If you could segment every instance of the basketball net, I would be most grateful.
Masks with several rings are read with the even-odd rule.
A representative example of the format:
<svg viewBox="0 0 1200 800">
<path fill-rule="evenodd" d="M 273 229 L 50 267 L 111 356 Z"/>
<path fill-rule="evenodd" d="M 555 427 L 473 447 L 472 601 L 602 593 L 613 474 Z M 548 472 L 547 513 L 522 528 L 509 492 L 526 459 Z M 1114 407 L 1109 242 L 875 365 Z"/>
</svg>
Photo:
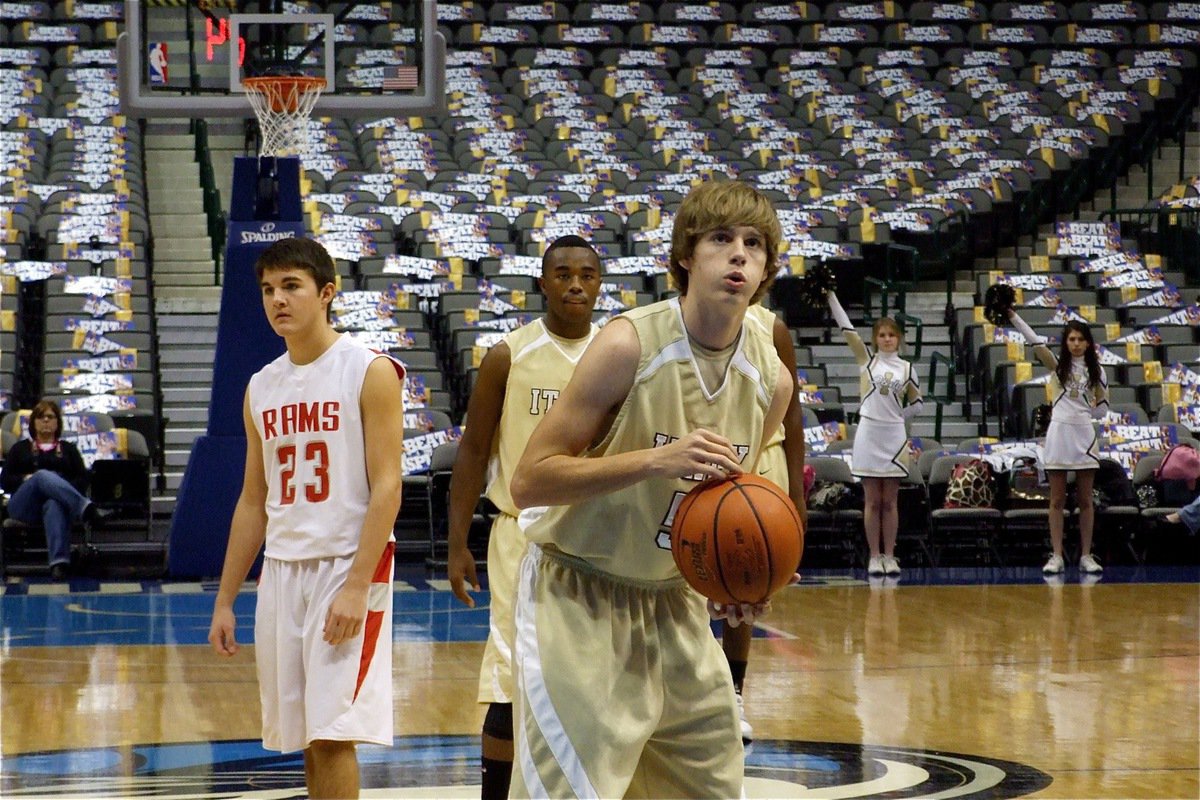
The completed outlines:
<svg viewBox="0 0 1200 800">
<path fill-rule="evenodd" d="M 323 78 L 303 76 L 263 76 L 243 79 L 242 84 L 258 120 L 262 138 L 261 155 L 268 156 L 303 155 L 307 152 L 309 141 L 308 123 L 313 108 L 327 82 Z"/>
</svg>

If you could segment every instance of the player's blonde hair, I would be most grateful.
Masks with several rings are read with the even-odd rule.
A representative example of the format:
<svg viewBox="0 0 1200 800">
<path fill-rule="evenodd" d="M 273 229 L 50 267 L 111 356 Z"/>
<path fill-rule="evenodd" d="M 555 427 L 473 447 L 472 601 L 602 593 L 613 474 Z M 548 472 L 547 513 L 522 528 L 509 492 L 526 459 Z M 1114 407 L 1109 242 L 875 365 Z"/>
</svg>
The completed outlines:
<svg viewBox="0 0 1200 800">
<path fill-rule="evenodd" d="M 750 185 L 739 181 L 705 181 L 692 189 L 682 203 L 674 221 L 668 270 L 673 281 L 682 294 L 687 294 L 689 272 L 680 262 L 690 259 L 701 236 L 716 229 L 742 225 L 753 227 L 763 235 L 766 254 L 765 277 L 751 299 L 751 303 L 757 302 L 769 289 L 777 273 L 777 260 L 782 233 L 777 214 L 769 199 Z"/>
</svg>

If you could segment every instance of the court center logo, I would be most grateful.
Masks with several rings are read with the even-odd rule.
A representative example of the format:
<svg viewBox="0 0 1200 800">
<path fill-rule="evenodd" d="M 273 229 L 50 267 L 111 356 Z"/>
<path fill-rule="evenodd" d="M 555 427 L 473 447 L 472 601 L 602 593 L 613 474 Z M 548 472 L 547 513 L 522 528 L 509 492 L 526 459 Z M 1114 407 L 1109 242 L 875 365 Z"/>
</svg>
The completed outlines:
<svg viewBox="0 0 1200 800">
<path fill-rule="evenodd" d="M 251 798 L 275 800 L 305 796 L 303 762 L 299 753 L 282 755 L 263 750 L 256 739 L 56 751 L 5 757 L 0 762 L 0 796 Z M 1013 798 L 1037 792 L 1052 783 L 1050 775 L 1018 763 L 964 754 L 822 742 L 757 740 L 746 757 L 746 794 L 748 798 L 871 797 L 904 798 Z M 477 736 L 398 736 L 392 748 L 362 746 L 358 750 L 364 798 L 437 798 L 443 800 L 478 797 L 479 756 Z"/>
</svg>

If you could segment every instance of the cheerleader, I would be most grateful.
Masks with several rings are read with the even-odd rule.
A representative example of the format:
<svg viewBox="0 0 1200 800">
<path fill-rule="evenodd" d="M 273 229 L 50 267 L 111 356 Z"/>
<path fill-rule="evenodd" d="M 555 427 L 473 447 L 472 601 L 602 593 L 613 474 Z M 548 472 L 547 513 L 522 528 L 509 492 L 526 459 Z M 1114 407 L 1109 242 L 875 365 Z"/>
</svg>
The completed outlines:
<svg viewBox="0 0 1200 800">
<path fill-rule="evenodd" d="M 1007 312 L 1010 322 L 1032 346 L 1040 362 L 1050 370 L 1051 420 L 1046 433 L 1043 462 L 1051 488 L 1049 523 L 1053 553 L 1042 569 L 1045 574 L 1059 574 L 1064 570 L 1063 547 L 1064 511 L 1068 470 L 1076 472 L 1075 495 L 1078 508 L 1081 547 L 1080 570 L 1086 573 L 1101 573 L 1102 566 L 1091 552 L 1094 514 L 1092 495 L 1095 472 L 1099 466 L 1098 440 L 1092 421 L 1103 417 L 1108 411 L 1108 382 L 1096 352 L 1094 340 L 1089 326 L 1076 320 L 1068 321 L 1062 332 L 1060 352 L 1057 357 L 1047 346 L 1045 337 L 1039 336 L 1011 307 Z"/>
<path fill-rule="evenodd" d="M 908 475 L 908 439 L 904 422 L 918 413 L 923 404 L 915 368 L 898 355 L 904 332 L 891 318 L 879 318 L 872 330 L 873 354 L 863 343 L 832 290 L 827 296 L 829 307 L 860 367 L 860 396 L 859 421 L 853 444 L 851 464 L 853 474 L 862 480 L 865 495 L 864 526 L 870 557 L 868 568 L 870 574 L 898 575 L 901 567 L 894 554 L 898 522 L 897 498 L 901 479 Z"/>
</svg>

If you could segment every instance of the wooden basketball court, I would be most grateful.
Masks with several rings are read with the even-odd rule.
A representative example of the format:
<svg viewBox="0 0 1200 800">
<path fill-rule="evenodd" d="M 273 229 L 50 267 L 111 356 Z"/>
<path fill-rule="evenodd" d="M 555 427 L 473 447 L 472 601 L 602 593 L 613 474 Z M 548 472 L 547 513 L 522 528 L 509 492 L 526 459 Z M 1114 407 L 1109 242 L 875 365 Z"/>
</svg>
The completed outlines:
<svg viewBox="0 0 1200 800">
<path fill-rule="evenodd" d="M 1151 571 L 1114 567 L 1092 586 L 1071 574 L 1060 584 L 1047 583 L 1036 570 L 942 570 L 935 576 L 911 569 L 902 580 L 863 580 L 847 574 L 808 575 L 802 585 L 783 590 L 754 643 L 745 697 L 756 741 L 747 758 L 747 792 L 755 797 L 990 797 L 1103 798 L 1200 796 L 1200 587 L 1196 568 Z M 297 761 L 259 751 L 258 697 L 251 647 L 229 662 L 217 658 L 204 643 L 214 594 L 212 585 L 74 582 L 71 592 L 44 583 L 10 584 L 0 603 L 3 622 L 0 796 L 301 797 L 304 783 Z M 364 797 L 477 797 L 478 741 L 483 709 L 473 703 L 487 612 L 462 608 L 439 580 L 424 580 L 423 571 L 397 584 L 395 626 L 396 748 L 362 748 Z M 253 589 L 238 599 L 239 634 L 251 638 Z"/>
</svg>

